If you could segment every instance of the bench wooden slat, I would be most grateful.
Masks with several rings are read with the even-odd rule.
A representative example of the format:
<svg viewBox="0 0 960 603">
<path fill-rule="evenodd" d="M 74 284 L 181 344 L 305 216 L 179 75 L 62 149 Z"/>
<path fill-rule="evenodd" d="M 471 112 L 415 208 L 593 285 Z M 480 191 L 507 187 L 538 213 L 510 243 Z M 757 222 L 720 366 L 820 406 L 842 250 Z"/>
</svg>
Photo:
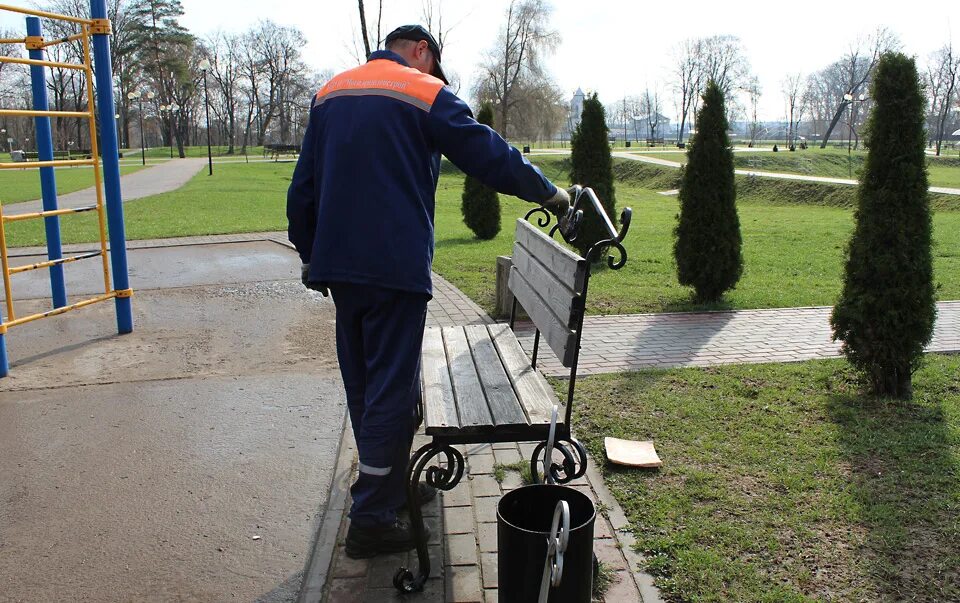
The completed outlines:
<svg viewBox="0 0 960 603">
<path fill-rule="evenodd" d="M 554 392 L 541 374 L 530 365 L 530 361 L 524 352 L 509 326 L 504 324 L 488 325 L 488 329 L 504 366 L 505 370 L 518 397 L 530 424 L 537 425 L 550 424 L 553 406 L 558 403 Z"/>
<path fill-rule="evenodd" d="M 576 293 L 583 293 L 587 270 L 586 260 L 573 252 L 563 247 L 547 235 L 525 220 L 518 219 L 515 237 L 515 242 L 520 244 L 543 264 L 560 282 L 564 283 Z"/>
<path fill-rule="evenodd" d="M 514 247 L 512 259 L 513 266 L 517 268 L 553 311 L 568 328 L 576 328 L 580 312 L 581 302 L 581 296 L 572 291 L 571 284 L 560 281 L 543 263 L 521 244 L 517 242 Z"/>
<path fill-rule="evenodd" d="M 481 430 L 493 427 L 493 422 L 486 399 L 466 336 L 462 327 L 442 329 L 443 338 L 447 354 L 460 423 L 461 431 Z"/>
<path fill-rule="evenodd" d="M 438 428 L 459 429 L 460 424 L 457 412 L 453 390 L 445 352 L 441 329 L 437 328 L 427 328 L 424 333 L 421 363 L 421 369 L 424 403 L 424 422 L 426 428 Z"/>
<path fill-rule="evenodd" d="M 542 337 L 548 344 L 565 367 L 572 365 L 576 342 L 575 332 L 565 325 L 563 321 L 555 315 L 553 311 L 536 290 L 516 267 L 512 267 L 509 279 L 509 288 L 514 294 L 517 300 L 540 331 Z"/>
<path fill-rule="evenodd" d="M 527 419 L 495 347 L 488 329 L 483 325 L 465 326 L 466 336 L 473 354 L 486 399 L 494 424 L 499 427 L 508 426 L 527 426 Z"/>
</svg>

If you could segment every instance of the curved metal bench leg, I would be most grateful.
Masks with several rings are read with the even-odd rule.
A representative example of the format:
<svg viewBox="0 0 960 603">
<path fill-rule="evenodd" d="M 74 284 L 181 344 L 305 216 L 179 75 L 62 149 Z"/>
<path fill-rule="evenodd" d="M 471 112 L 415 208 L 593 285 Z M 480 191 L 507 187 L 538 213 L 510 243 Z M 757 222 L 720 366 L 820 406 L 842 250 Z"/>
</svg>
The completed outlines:
<svg viewBox="0 0 960 603">
<path fill-rule="evenodd" d="M 549 471 L 555 483 L 564 484 L 583 476 L 588 463 L 586 450 L 580 442 L 571 437 L 564 438 L 558 437 L 554 443 L 554 450 L 560 452 L 564 459 L 561 464 L 551 462 L 550 467 L 544 467 L 544 472 Z M 533 483 L 541 483 L 538 469 L 543 463 L 543 456 L 547 441 L 539 443 L 532 452 L 530 462 L 531 476 Z"/>
<path fill-rule="evenodd" d="M 400 567 L 394 577 L 394 586 L 402 593 L 421 592 L 429 576 L 431 568 L 419 494 L 419 484 L 421 476 L 426 469 L 426 484 L 447 491 L 455 487 L 461 479 L 464 472 L 465 465 L 463 457 L 456 449 L 447 444 L 435 441 L 420 448 L 414 453 L 408 466 L 407 477 L 407 497 L 412 529 L 416 540 L 419 566 L 417 577 L 406 567 Z M 439 466 L 440 454 L 446 463 L 446 467 Z M 435 466 L 426 467 L 431 461 L 438 462 Z"/>
</svg>

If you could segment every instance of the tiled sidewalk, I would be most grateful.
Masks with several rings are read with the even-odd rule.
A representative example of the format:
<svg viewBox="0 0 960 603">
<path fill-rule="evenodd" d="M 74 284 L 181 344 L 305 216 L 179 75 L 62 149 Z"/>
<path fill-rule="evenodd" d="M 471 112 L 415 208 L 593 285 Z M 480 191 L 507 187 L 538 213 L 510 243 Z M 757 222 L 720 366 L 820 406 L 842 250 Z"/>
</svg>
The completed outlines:
<svg viewBox="0 0 960 603">
<path fill-rule="evenodd" d="M 583 375 L 685 366 L 798 361 L 839 356 L 840 344 L 831 340 L 832 333 L 829 321 L 831 307 L 812 307 L 697 313 L 644 314 L 588 317 L 585 321 L 578 374 Z M 938 315 L 933 339 L 927 349 L 933 352 L 960 352 L 960 300 L 938 303 Z M 561 377 L 569 373 L 548 351 L 542 355 L 537 367 L 547 374 Z M 533 327 L 518 324 L 518 336 L 525 350 L 533 352 Z"/>
<path fill-rule="evenodd" d="M 498 601 L 497 504 L 503 494 L 522 485 L 520 474 L 507 469 L 501 484 L 494 476 L 496 464 L 510 465 L 529 458 L 534 444 L 504 444 L 459 446 L 467 464 L 467 470 L 459 485 L 424 507 L 425 522 L 433 532 L 429 544 L 432 572 L 422 594 L 399 596 L 391 583 L 400 566 L 416 569 L 417 552 L 383 556 L 368 560 L 352 560 L 345 555 L 343 544 L 348 523 L 345 512 L 349 507 L 349 494 L 341 505 L 338 532 L 329 572 L 323 586 L 314 583 L 304 600 L 337 603 L 354 603 L 404 601 L 475 603 Z M 585 476 L 570 484 L 601 503 L 594 527 L 594 552 L 610 573 L 611 583 L 602 601 L 621 603 L 653 603 L 660 600 L 649 576 L 630 571 L 637 568 L 640 560 L 632 550 L 625 516 L 603 485 L 602 480 L 592 465 Z M 354 455 L 348 440 L 353 438 L 349 430 L 345 435 L 345 453 Z M 422 436 L 418 436 L 415 448 L 428 441 Z M 352 479 L 355 467 L 347 469 Z M 538 569 L 531 580 L 539 580 Z"/>
</svg>

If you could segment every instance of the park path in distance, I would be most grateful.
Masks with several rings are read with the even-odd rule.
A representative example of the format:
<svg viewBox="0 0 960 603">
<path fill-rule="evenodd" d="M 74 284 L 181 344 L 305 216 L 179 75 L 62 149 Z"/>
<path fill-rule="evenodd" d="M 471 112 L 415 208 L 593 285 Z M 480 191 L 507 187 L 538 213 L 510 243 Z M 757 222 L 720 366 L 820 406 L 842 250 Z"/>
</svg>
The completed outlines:
<svg viewBox="0 0 960 603">
<path fill-rule="evenodd" d="M 121 176 L 121 189 L 124 202 L 176 190 L 183 186 L 207 164 L 206 158 L 187 158 L 167 161 L 126 175 Z M 94 205 L 96 201 L 95 187 L 91 187 L 82 190 L 58 196 L 58 207 L 63 209 Z M 4 214 L 9 215 L 42 211 L 42 204 L 40 200 L 4 205 Z M 92 170 L 89 177 L 93 180 Z"/>
<path fill-rule="evenodd" d="M 822 183 L 854 186 L 858 184 L 856 180 L 809 175 L 737 169 L 734 174 L 741 175 Z M 654 157 L 634 154 L 620 151 L 622 152 L 612 152 L 613 157 L 634 161 L 638 161 L 661 166 L 679 169 L 683 165 L 678 162 Z M 960 188 L 955 188 L 931 186 L 928 190 L 932 193 L 938 193 L 952 195 L 960 195 Z M 552 155 L 557 154 L 566 155 L 570 152 L 566 150 L 538 150 L 532 155 Z"/>
<path fill-rule="evenodd" d="M 741 175 L 812 182 L 853 186 L 858 185 L 858 180 L 808 175 L 750 170 L 737 169 L 734 174 Z M 620 158 L 670 167 L 679 168 L 682 164 L 673 161 L 622 152 L 613 152 L 612 156 Z M 932 186 L 928 188 L 931 193 L 938 193 L 952 195 L 960 195 L 960 189 L 954 188 Z"/>
</svg>

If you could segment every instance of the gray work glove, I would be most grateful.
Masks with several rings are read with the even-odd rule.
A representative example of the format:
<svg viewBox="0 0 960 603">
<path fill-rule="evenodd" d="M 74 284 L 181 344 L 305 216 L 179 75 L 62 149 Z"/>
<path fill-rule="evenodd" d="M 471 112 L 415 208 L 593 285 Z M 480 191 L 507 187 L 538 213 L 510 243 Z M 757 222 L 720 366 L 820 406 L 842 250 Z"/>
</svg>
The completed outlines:
<svg viewBox="0 0 960 603">
<path fill-rule="evenodd" d="M 570 197 L 567 191 L 563 188 L 557 187 L 557 191 L 554 196 L 542 203 L 542 206 L 559 218 L 562 218 L 566 215 L 570 205 Z"/>
<path fill-rule="evenodd" d="M 301 281 L 306 288 L 320 292 L 326 298 L 329 294 L 328 288 L 320 283 L 309 281 L 309 264 L 302 264 L 301 269 Z"/>
</svg>

